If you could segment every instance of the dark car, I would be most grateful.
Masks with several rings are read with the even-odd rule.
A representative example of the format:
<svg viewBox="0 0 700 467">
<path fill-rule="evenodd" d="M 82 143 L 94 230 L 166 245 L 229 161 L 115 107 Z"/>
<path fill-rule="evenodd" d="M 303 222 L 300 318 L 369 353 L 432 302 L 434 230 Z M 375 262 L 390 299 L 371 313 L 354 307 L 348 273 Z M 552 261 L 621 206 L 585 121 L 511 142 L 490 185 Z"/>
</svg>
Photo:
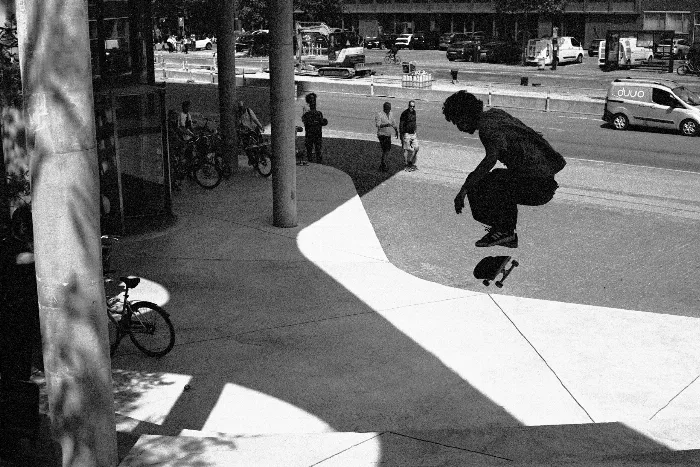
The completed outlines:
<svg viewBox="0 0 700 467">
<path fill-rule="evenodd" d="M 449 46 L 452 41 L 467 40 L 467 34 L 463 33 L 445 33 L 440 36 L 439 47 L 440 50 L 447 50 Z"/>
<path fill-rule="evenodd" d="M 380 36 L 369 36 L 371 37 L 366 37 L 364 41 L 364 47 L 368 49 L 382 48 L 382 41 Z"/>
<path fill-rule="evenodd" d="M 237 56 L 265 56 L 269 55 L 270 46 L 269 33 L 263 32 L 253 34 L 246 34 L 242 35 L 236 39 L 235 48 Z"/>
<path fill-rule="evenodd" d="M 481 45 L 481 59 L 489 63 L 514 64 L 520 63 L 522 59 L 522 45 L 516 42 L 500 40 L 501 41 L 492 41 L 486 42 Z"/>
<path fill-rule="evenodd" d="M 380 48 L 385 49 L 389 49 L 393 47 L 395 43 L 398 36 L 398 34 L 386 33 L 388 34 L 382 34 L 381 37 L 381 44 Z"/>
<path fill-rule="evenodd" d="M 462 39 L 462 37 L 458 36 L 453 37 L 445 55 L 449 61 L 453 61 L 457 59 L 470 60 L 480 60 L 481 52 L 481 45 L 485 40 L 485 33 L 481 31 L 470 33 L 466 33 L 466 38 Z"/>
<path fill-rule="evenodd" d="M 605 41 L 605 39 L 593 39 L 590 44 L 588 48 L 588 55 L 589 57 L 598 56 L 599 54 L 599 47 L 601 42 Z"/>
<path fill-rule="evenodd" d="M 427 44 L 426 34 L 422 32 L 417 32 L 412 35 L 411 40 L 409 44 L 409 49 L 423 50 L 428 48 L 428 42 Z"/>
</svg>

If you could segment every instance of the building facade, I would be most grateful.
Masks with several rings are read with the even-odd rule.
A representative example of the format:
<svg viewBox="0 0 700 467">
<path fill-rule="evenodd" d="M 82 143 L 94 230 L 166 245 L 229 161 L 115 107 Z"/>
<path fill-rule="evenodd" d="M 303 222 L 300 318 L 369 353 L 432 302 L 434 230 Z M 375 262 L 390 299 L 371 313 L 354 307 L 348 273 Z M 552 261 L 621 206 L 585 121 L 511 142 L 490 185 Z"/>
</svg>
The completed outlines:
<svg viewBox="0 0 700 467">
<path fill-rule="evenodd" d="M 398 33 L 420 31 L 454 32 L 483 31 L 492 37 L 519 39 L 525 34 L 530 37 L 550 36 L 553 27 L 558 27 L 559 34 L 573 36 L 581 40 L 587 45 L 592 39 L 605 37 L 608 30 L 673 29 L 676 34 L 700 42 L 700 0 L 571 0 L 566 3 L 563 13 L 552 16 L 533 13 L 526 15 L 498 14 L 493 0 L 436 1 L 432 0 L 344 0 L 344 28 L 353 27 L 367 37 L 383 32 Z"/>
</svg>

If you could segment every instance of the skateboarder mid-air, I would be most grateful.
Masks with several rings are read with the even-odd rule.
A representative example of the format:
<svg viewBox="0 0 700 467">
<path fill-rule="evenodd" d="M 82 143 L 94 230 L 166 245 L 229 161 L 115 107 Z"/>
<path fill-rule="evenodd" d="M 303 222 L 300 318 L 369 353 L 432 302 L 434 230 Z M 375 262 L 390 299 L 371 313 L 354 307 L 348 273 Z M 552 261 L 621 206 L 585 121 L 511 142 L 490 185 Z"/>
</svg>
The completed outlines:
<svg viewBox="0 0 700 467">
<path fill-rule="evenodd" d="M 497 109 L 483 110 L 483 102 L 465 91 L 459 91 L 446 99 L 443 105 L 443 113 L 447 121 L 455 124 L 460 131 L 472 134 L 478 130 L 480 139 L 485 149 L 485 157 L 467 177 L 454 201 L 455 211 L 461 213 L 467 196 L 474 219 L 486 225 L 487 234 L 475 243 L 477 247 L 503 246 L 513 248 L 518 247 L 518 237 L 516 232 L 517 216 L 517 205 L 540 206 L 551 200 L 558 186 L 553 176 L 566 165 L 564 158 L 537 132 L 503 110 Z M 499 160 L 506 168 L 493 168 Z"/>
</svg>

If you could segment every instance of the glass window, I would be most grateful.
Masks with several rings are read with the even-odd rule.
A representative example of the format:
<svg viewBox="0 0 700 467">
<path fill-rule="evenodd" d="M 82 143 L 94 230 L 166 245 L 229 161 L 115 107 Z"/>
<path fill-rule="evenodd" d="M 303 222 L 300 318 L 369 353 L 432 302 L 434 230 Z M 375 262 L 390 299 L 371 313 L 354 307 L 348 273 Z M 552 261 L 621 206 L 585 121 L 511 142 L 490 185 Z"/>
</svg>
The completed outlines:
<svg viewBox="0 0 700 467">
<path fill-rule="evenodd" d="M 652 101 L 657 104 L 664 106 L 669 106 L 674 105 L 676 101 L 672 96 L 670 92 L 656 88 L 653 88 L 652 95 Z"/>
<path fill-rule="evenodd" d="M 693 92 L 682 86 L 676 88 L 672 89 L 674 94 L 683 101 L 688 104 L 696 106 L 700 105 L 700 94 Z"/>
</svg>

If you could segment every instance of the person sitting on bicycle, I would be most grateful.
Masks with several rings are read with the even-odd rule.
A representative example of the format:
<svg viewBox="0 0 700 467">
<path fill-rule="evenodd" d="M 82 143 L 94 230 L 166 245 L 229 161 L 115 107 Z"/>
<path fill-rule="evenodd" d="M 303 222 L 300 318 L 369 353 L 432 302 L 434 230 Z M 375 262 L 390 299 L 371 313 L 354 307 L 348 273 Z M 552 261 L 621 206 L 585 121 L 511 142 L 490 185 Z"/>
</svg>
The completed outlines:
<svg viewBox="0 0 700 467">
<path fill-rule="evenodd" d="M 388 55 L 392 60 L 396 60 L 399 49 L 397 45 L 395 44 L 393 44 L 391 48 L 389 50 Z"/>
<path fill-rule="evenodd" d="M 193 123 L 192 118 L 190 112 L 190 108 L 191 104 L 190 101 L 184 101 L 182 104 L 182 110 L 179 116 L 178 123 L 178 133 L 184 141 L 188 141 L 194 136 L 193 127 Z"/>
<path fill-rule="evenodd" d="M 261 124 L 253 110 L 246 106 L 243 101 L 238 101 L 238 127 L 245 132 L 252 132 L 259 136 L 263 130 L 263 125 Z"/>
</svg>

